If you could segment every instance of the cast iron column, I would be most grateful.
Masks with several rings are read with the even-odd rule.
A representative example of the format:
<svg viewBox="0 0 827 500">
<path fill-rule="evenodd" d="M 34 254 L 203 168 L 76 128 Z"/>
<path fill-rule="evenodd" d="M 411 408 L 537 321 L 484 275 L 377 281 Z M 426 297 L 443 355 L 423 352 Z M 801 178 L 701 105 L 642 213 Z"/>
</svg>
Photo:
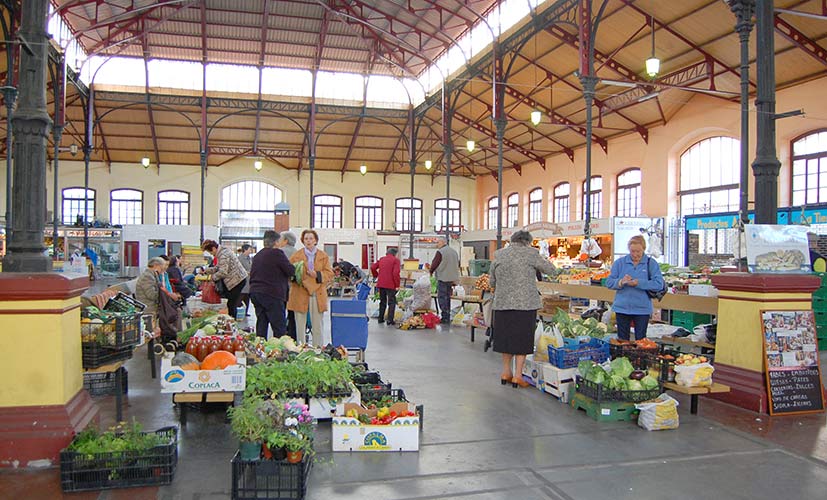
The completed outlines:
<svg viewBox="0 0 827 500">
<path fill-rule="evenodd" d="M 8 237 L 11 230 L 12 219 L 12 173 L 13 127 L 11 120 L 7 120 L 8 125 L 6 133 L 6 148 L 7 156 L 6 163 L 7 167 L 6 176 L 6 202 L 5 215 L 6 233 Z M 2 90 L 6 106 L 7 116 L 11 118 L 13 111 L 18 92 L 16 88 L 12 86 L 4 86 Z"/>
<path fill-rule="evenodd" d="M 507 124 L 507 120 L 503 118 L 496 118 L 495 120 L 498 154 L 498 197 L 497 220 L 497 249 L 502 248 L 502 218 L 503 201 L 502 197 L 503 177 L 503 142 L 504 132 Z"/>
<path fill-rule="evenodd" d="M 88 219 L 89 198 L 88 200 L 89 181 L 90 161 L 92 147 L 90 143 L 86 142 L 83 147 L 84 161 L 84 191 L 83 226 L 83 252 L 88 248 L 88 231 L 90 222 Z"/>
<path fill-rule="evenodd" d="M 46 211 L 45 194 L 46 190 L 47 138 L 53 123 L 46 110 L 46 67 L 49 36 L 46 27 L 49 0 L 28 0 L 23 2 L 21 30 L 17 34 L 23 45 L 20 55 L 20 97 L 16 111 L 10 119 L 15 132 L 13 152 L 16 162 L 13 174 L 12 209 L 13 218 L 9 238 L 8 252 L 3 265 L 3 272 L 48 272 L 52 270 L 52 261 L 44 252 L 43 236 L 45 227 Z"/>
<path fill-rule="evenodd" d="M 735 30 L 739 35 L 740 45 L 741 104 L 740 173 L 740 201 L 739 208 L 741 220 L 743 224 L 749 223 L 748 190 L 750 172 L 748 159 L 749 151 L 749 87 L 750 83 L 749 76 L 749 45 L 750 33 L 753 27 L 752 17 L 754 12 L 755 0 L 726 0 L 737 19 Z"/>
<path fill-rule="evenodd" d="M 445 218 L 447 222 L 450 222 L 450 185 L 451 163 L 451 159 L 453 147 L 451 143 L 448 142 L 443 144 L 444 160 L 447 175 L 446 180 L 446 195 L 447 199 L 446 204 L 447 209 Z M 445 235 L 446 239 L 450 237 L 450 233 L 446 222 Z M 450 133 L 448 135 L 450 138 Z"/>
<path fill-rule="evenodd" d="M 586 168 L 585 172 L 586 178 L 585 184 L 584 207 L 584 238 L 590 238 L 591 210 L 591 161 L 592 139 L 592 108 L 597 78 L 593 76 L 584 75 L 580 77 L 585 103 L 586 120 L 585 124 L 586 128 Z"/>
<path fill-rule="evenodd" d="M 200 200 L 200 242 L 205 241 L 205 236 L 204 232 L 205 224 L 204 220 L 205 214 L 205 183 L 207 164 L 207 155 L 208 155 L 206 147 L 200 153 Z"/>
<path fill-rule="evenodd" d="M 310 210 L 309 227 L 312 228 L 314 227 L 314 209 L 315 205 L 314 200 L 314 181 L 315 159 L 315 154 L 311 153 L 308 160 L 309 164 L 309 177 L 310 199 Z"/>
<path fill-rule="evenodd" d="M 777 181 L 780 165 L 776 152 L 775 113 L 774 31 L 773 18 L 773 0 L 757 0 L 756 18 L 757 50 L 757 96 L 756 100 L 757 120 L 757 134 L 756 157 L 752 165 L 755 178 L 755 223 L 760 224 L 776 224 L 778 200 L 777 195 Z"/>
<path fill-rule="evenodd" d="M 414 159 L 409 160 L 410 172 L 410 185 L 409 230 L 410 234 L 409 243 L 409 257 L 407 258 L 413 259 L 414 237 L 414 199 L 415 177 L 415 173 L 416 163 Z"/>
<path fill-rule="evenodd" d="M 60 146 L 63 130 L 63 126 L 57 125 L 53 127 L 54 149 L 54 155 L 53 166 L 54 170 L 53 175 L 53 242 L 52 246 L 53 252 L 52 260 L 56 260 L 58 255 L 58 230 L 60 213 L 59 206 L 59 156 Z"/>
</svg>

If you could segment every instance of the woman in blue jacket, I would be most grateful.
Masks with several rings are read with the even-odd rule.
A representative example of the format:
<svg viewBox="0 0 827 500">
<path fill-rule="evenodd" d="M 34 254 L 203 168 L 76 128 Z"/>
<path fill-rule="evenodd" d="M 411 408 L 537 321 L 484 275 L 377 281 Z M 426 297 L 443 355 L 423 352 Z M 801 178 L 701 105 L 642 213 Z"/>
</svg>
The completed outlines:
<svg viewBox="0 0 827 500">
<path fill-rule="evenodd" d="M 629 255 L 617 259 L 613 264 L 610 275 L 607 279 L 606 286 L 617 291 L 612 308 L 616 314 L 618 334 L 618 338 L 622 340 L 630 340 L 630 326 L 634 324 L 636 341 L 645 338 L 649 320 L 653 310 L 652 299 L 648 296 L 647 291 L 660 291 L 664 285 L 664 280 L 657 261 L 645 255 L 646 243 L 642 236 L 636 235 L 631 238 L 628 243 Z"/>
</svg>

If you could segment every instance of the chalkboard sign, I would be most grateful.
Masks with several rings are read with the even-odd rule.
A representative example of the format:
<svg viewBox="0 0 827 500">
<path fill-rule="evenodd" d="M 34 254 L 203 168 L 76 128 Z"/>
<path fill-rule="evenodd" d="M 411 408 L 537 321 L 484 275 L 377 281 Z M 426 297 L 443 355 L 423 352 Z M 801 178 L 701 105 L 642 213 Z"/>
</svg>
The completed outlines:
<svg viewBox="0 0 827 500">
<path fill-rule="evenodd" d="M 771 415 L 782 414 L 798 414 L 824 411 L 824 402 L 819 363 L 814 315 L 812 310 L 799 310 L 797 311 L 761 311 L 767 385 L 770 403 L 769 407 Z"/>
</svg>

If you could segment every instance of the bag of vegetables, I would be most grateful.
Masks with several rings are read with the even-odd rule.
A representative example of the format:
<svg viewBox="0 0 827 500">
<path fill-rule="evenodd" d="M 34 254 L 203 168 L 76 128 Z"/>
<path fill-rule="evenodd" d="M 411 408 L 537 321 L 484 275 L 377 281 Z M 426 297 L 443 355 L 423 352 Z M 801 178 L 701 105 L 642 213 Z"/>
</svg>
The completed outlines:
<svg viewBox="0 0 827 500">
<path fill-rule="evenodd" d="M 665 430 L 678 428 L 679 424 L 679 415 L 677 409 L 678 401 L 666 394 L 662 394 L 656 399 L 636 404 L 635 407 L 640 410 L 637 424 L 647 430 Z"/>
</svg>

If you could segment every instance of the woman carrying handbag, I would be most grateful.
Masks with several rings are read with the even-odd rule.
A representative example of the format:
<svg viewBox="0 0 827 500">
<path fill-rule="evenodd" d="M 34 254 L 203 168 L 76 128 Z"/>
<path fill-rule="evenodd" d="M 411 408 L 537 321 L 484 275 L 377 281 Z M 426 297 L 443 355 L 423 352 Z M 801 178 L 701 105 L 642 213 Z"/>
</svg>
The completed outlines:
<svg viewBox="0 0 827 500">
<path fill-rule="evenodd" d="M 246 284 L 248 275 L 244 268 L 233 251 L 227 248 L 220 247 L 214 240 L 205 240 L 200 247 L 215 257 L 217 262 L 216 266 L 203 270 L 206 274 L 211 275 L 211 281 L 215 282 L 216 288 L 221 296 L 227 298 L 227 305 L 228 313 L 231 317 L 236 318 L 237 308 L 240 302 L 240 297 L 243 289 Z M 225 290 L 222 294 L 222 285 Z"/>
</svg>

